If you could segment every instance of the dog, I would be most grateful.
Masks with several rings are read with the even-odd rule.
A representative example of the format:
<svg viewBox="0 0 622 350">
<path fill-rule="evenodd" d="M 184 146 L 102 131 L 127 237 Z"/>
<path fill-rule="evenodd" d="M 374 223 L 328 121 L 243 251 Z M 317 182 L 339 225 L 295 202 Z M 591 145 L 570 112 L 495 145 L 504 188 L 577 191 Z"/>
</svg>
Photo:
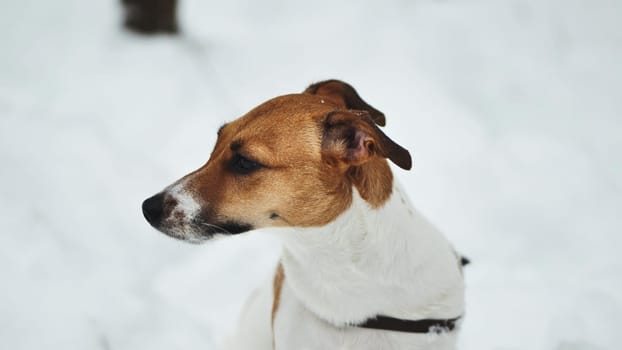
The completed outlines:
<svg viewBox="0 0 622 350">
<path fill-rule="evenodd" d="M 407 171 L 412 165 L 410 153 L 387 136 L 379 127 L 385 125 L 385 115 L 365 102 L 353 87 L 343 81 L 329 80 L 310 85 L 303 93 L 285 95 L 268 100 L 238 119 L 219 128 L 216 144 L 207 163 L 142 203 L 144 217 L 156 229 L 172 237 L 198 244 L 217 235 L 232 235 L 267 228 L 282 240 L 283 250 L 274 277 L 250 297 L 241 314 L 238 329 L 228 342 L 229 349 L 288 349 L 454 349 L 464 313 L 464 286 L 461 267 L 466 261 L 456 253 L 443 235 L 415 210 L 394 177 L 388 161 Z"/>
</svg>

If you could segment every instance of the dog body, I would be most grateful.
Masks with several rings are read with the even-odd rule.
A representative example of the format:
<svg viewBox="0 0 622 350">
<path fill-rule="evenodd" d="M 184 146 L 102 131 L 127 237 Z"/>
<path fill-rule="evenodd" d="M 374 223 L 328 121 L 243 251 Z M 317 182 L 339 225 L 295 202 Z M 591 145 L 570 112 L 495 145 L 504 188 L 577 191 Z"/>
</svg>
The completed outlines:
<svg viewBox="0 0 622 350">
<path fill-rule="evenodd" d="M 283 241 L 283 253 L 274 278 L 252 296 L 242 313 L 238 330 L 228 346 L 232 349 L 450 349 L 455 348 L 456 330 L 416 333 L 356 327 L 380 315 L 406 320 L 459 318 L 464 312 L 464 288 L 459 258 L 445 238 L 414 209 L 392 175 L 386 158 L 403 168 L 410 168 L 410 155 L 380 131 L 375 124 L 384 125 L 384 115 L 364 102 L 350 86 L 338 81 L 327 81 L 310 86 L 303 94 L 283 96 L 269 101 L 223 128 L 211 157 L 207 164 L 145 202 L 142 207 L 147 220 L 156 228 L 174 237 L 197 242 L 218 234 L 240 233 L 267 226 Z"/>
<path fill-rule="evenodd" d="M 464 313 L 463 292 L 464 288 L 458 260 L 451 247 L 441 234 L 410 206 L 399 186 L 395 186 L 391 200 L 379 210 L 372 209 L 357 193 L 350 208 L 333 222 L 323 227 L 292 230 L 282 229 L 275 232 L 283 240 L 284 248 L 281 260 L 282 278 L 278 271 L 275 281 L 265 288 L 264 299 L 255 295 L 244 311 L 238 333 L 232 340 L 231 349 L 259 349 L 258 344 L 263 344 L 265 349 L 272 349 L 271 337 L 259 335 L 247 337 L 254 324 L 264 324 L 263 332 L 273 332 L 275 349 L 454 349 L 456 332 L 417 334 L 349 327 L 381 314 L 406 319 L 451 318 Z M 272 307 L 272 320 L 265 315 Z"/>
</svg>

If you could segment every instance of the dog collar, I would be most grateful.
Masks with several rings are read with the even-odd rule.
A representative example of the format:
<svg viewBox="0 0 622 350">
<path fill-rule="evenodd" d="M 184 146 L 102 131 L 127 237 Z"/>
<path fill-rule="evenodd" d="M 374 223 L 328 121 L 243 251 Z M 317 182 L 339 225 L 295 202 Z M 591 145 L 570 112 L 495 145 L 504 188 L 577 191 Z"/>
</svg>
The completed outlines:
<svg viewBox="0 0 622 350">
<path fill-rule="evenodd" d="M 355 327 L 372 329 L 392 331 L 412 333 L 433 333 L 438 334 L 455 330 L 457 321 L 462 317 L 458 317 L 450 319 L 431 319 L 407 320 L 378 315 L 377 317 L 371 318 L 360 324 L 354 325 Z"/>
<path fill-rule="evenodd" d="M 413 333 L 434 333 L 438 334 L 455 330 L 457 321 L 461 318 L 461 316 L 450 319 L 435 319 L 405 320 L 381 315 L 377 315 L 376 317 L 367 319 L 366 321 L 360 324 L 352 325 L 355 327 L 382 330 L 402 332 Z M 469 264 L 470 260 L 464 256 L 460 256 L 460 266 L 461 268 Z"/>
</svg>

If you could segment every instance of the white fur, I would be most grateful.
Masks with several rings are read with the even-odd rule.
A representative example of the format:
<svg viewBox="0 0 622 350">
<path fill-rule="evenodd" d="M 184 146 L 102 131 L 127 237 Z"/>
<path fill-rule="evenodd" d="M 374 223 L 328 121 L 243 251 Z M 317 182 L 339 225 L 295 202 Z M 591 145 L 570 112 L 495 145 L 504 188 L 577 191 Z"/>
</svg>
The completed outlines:
<svg viewBox="0 0 622 350">
<path fill-rule="evenodd" d="M 452 248 L 445 238 L 408 203 L 399 186 L 395 184 L 392 196 L 382 208 L 374 210 L 355 192 L 351 207 L 333 222 L 323 227 L 299 229 L 291 228 L 275 230 L 283 243 L 282 263 L 285 271 L 285 277 L 280 304 L 274 324 L 275 349 L 454 349 L 457 330 L 441 334 L 418 334 L 347 327 L 379 314 L 403 319 L 452 318 L 464 315 L 464 286 L 458 260 Z M 247 312 L 243 318 L 240 330 L 240 337 L 253 320 L 266 323 L 265 315 L 253 315 Z M 238 345 L 237 350 L 247 349 Z M 260 349 L 259 345 L 250 348 Z"/>
<path fill-rule="evenodd" d="M 185 216 L 191 218 L 195 216 L 201 209 L 201 205 L 195 200 L 191 193 L 188 192 L 185 188 L 186 183 L 182 181 L 173 185 L 166 189 L 167 194 L 176 200 L 177 204 L 174 210 L 180 212 Z"/>
<path fill-rule="evenodd" d="M 192 243 L 199 243 L 205 241 L 206 238 L 198 234 L 196 229 L 194 220 L 196 215 L 201 211 L 202 206 L 186 188 L 186 181 L 181 180 L 165 189 L 165 194 L 177 203 L 165 220 L 169 225 L 169 233 L 174 236 L 188 241 Z"/>
</svg>

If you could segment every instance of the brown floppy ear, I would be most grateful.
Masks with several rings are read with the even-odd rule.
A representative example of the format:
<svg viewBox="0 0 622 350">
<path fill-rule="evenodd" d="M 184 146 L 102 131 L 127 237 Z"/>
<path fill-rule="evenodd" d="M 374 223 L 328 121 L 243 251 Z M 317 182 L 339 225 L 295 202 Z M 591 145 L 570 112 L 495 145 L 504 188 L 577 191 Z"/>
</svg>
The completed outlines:
<svg viewBox="0 0 622 350">
<path fill-rule="evenodd" d="M 383 133 L 376 125 L 367 111 L 338 110 L 329 113 L 324 122 L 324 133 L 322 145 L 323 155 L 327 160 L 335 165 L 347 168 L 361 165 L 367 162 L 374 156 L 379 156 L 390 159 L 394 163 L 401 168 L 407 170 L 411 169 L 412 163 L 411 157 L 408 151 L 397 144 Z"/>
<path fill-rule="evenodd" d="M 304 92 L 304 93 L 322 96 L 327 98 L 343 106 L 344 109 L 349 109 L 367 111 L 374 122 L 381 126 L 385 126 L 386 122 L 384 114 L 365 102 L 358 94 L 352 86 L 344 82 L 337 80 L 327 80 L 310 85 Z"/>
</svg>

